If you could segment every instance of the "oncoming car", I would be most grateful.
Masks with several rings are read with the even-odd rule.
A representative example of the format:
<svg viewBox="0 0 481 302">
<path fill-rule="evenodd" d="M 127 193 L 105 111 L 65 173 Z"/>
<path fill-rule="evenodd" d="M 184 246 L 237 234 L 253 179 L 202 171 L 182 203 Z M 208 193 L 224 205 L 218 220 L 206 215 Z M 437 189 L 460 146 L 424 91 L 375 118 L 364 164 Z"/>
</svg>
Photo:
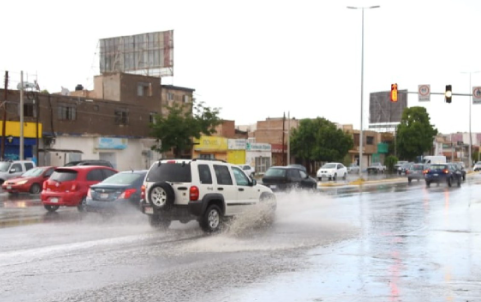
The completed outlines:
<svg viewBox="0 0 481 302">
<path fill-rule="evenodd" d="M 321 167 L 317 172 L 317 179 L 321 182 L 323 178 L 327 178 L 329 180 L 335 180 L 339 177 L 341 177 L 345 180 L 348 172 L 346 167 L 342 164 L 340 163 L 327 163 Z"/>
</svg>

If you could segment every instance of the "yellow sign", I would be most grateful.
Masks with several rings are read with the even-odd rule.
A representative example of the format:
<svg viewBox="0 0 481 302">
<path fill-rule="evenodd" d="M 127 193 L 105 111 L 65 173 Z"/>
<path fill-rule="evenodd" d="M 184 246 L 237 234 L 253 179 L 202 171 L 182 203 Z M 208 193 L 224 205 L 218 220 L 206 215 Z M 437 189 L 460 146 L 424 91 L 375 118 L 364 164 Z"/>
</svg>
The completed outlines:
<svg viewBox="0 0 481 302">
<path fill-rule="evenodd" d="M 199 150 L 206 151 L 204 150 L 215 151 L 223 151 L 227 150 L 228 145 L 227 143 L 227 139 L 222 137 L 206 136 L 201 136 L 200 139 L 194 139 L 194 144 L 195 142 L 194 148 L 195 150 Z"/>
<path fill-rule="evenodd" d="M 5 133 L 6 137 L 10 136 L 15 137 L 20 137 L 20 122 L 16 121 L 7 121 L 6 124 L 6 129 Z M 35 132 L 36 128 L 36 123 L 28 122 L 24 122 L 23 132 L 25 132 L 23 134 L 25 138 L 36 138 Z M 42 124 L 38 122 L 38 135 L 40 139 L 42 136 Z M 3 132 L 3 124 L 0 120 L 0 137 Z"/>
</svg>

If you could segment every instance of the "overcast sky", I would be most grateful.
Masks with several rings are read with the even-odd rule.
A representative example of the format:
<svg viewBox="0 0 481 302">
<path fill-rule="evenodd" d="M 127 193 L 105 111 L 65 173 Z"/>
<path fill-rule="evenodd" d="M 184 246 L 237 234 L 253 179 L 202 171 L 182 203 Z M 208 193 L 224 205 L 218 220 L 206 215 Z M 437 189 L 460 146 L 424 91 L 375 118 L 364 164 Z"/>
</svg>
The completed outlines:
<svg viewBox="0 0 481 302">
<path fill-rule="evenodd" d="M 481 71 L 481 40 L 479 36 L 481 17 L 481 0 L 385 1 L 260 1 L 243 0 L 239 1 L 171 1 L 94 1 L 86 0 L 79 2 L 24 0 L 2 2 L 2 40 L 0 50 L 0 67 L 2 88 L 4 71 L 8 70 L 12 78 L 10 88 L 16 87 L 22 69 L 30 80 L 37 75 L 41 89 L 47 89 L 51 92 L 60 91 L 62 86 L 73 90 L 78 83 L 92 90 L 94 75 L 98 74 L 98 41 L 103 38 L 169 30 L 174 30 L 174 78 L 164 78 L 162 82 L 196 89 L 195 97 L 212 107 L 221 107 L 221 118 L 235 120 L 237 125 L 251 124 L 269 117 L 280 117 L 285 112 L 296 118 L 324 117 L 336 123 L 360 125 L 362 10 L 347 10 L 346 6 L 381 5 L 378 9 L 365 10 L 364 49 L 364 127 L 368 124 L 369 93 L 389 90 L 391 83 L 398 83 L 400 89 L 417 90 L 419 84 L 430 84 L 432 92 L 444 92 L 445 84 L 452 84 L 454 93 L 470 93 L 469 76 L 463 71 Z M 431 103 L 419 103 L 417 95 L 408 95 L 408 106 L 426 106 L 432 122 L 442 132 L 469 131 L 469 96 L 454 96 L 452 104 L 445 104 L 443 96 L 431 96 Z M 472 132 L 481 132 L 481 105 L 472 105 Z M 472 73 L 472 86 L 481 86 L 481 73 Z"/>
</svg>

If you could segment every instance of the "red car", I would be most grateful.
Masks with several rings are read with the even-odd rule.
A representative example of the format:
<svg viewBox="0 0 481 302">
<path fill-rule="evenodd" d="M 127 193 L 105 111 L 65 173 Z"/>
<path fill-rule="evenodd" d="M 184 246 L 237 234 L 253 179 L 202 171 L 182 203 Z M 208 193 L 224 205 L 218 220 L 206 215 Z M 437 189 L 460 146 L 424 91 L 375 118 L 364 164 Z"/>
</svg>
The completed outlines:
<svg viewBox="0 0 481 302">
<path fill-rule="evenodd" d="M 2 185 L 2 189 L 7 192 L 12 194 L 15 193 L 20 193 L 20 192 L 36 194 L 40 193 L 42 190 L 43 183 L 48 179 L 53 172 L 55 168 L 54 166 L 44 166 L 40 167 L 37 167 L 29 170 L 20 176 L 15 178 L 10 179 L 6 181 Z"/>
<path fill-rule="evenodd" d="M 109 167 L 103 166 L 74 166 L 70 167 L 57 167 L 48 180 L 44 182 L 41 197 L 42 203 L 47 211 L 52 212 L 56 211 L 61 206 L 77 206 L 79 211 L 83 211 L 85 207 L 85 201 L 90 186 L 96 184 L 117 173 L 118 171 Z"/>
</svg>

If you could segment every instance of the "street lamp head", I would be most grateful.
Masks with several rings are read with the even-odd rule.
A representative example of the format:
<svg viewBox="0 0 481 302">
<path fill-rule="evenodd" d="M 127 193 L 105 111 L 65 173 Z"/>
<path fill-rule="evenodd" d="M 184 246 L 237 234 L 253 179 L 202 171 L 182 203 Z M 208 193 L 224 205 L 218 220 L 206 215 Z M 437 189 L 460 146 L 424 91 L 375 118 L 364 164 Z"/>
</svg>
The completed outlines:
<svg viewBox="0 0 481 302">
<path fill-rule="evenodd" d="M 380 8 L 380 6 L 378 5 L 374 5 L 376 6 L 362 7 L 357 7 L 351 6 L 347 6 L 348 9 L 369 9 Z"/>
</svg>

